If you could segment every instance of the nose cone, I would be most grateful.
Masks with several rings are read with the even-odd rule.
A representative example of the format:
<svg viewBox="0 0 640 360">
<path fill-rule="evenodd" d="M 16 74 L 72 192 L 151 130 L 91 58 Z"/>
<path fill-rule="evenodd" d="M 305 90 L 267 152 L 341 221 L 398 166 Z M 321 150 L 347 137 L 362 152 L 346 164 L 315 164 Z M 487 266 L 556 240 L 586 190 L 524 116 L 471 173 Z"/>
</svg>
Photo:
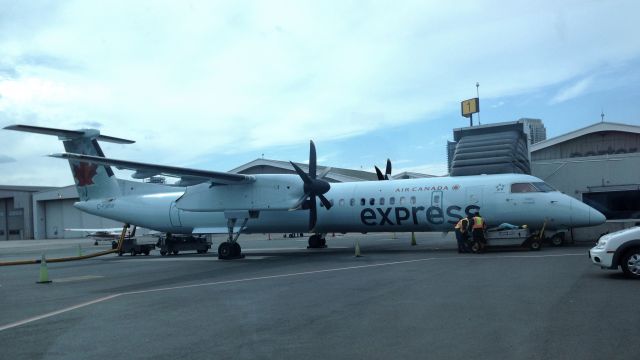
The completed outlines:
<svg viewBox="0 0 640 360">
<path fill-rule="evenodd" d="M 589 214 L 589 221 L 590 225 L 598 225 L 604 223 L 606 220 L 606 218 L 602 213 L 595 209 L 590 207 Z"/>
<path fill-rule="evenodd" d="M 606 221 L 606 217 L 601 213 L 595 209 L 577 200 L 573 199 L 571 201 L 571 223 L 573 227 L 580 227 L 593 226 L 601 224 Z"/>
</svg>

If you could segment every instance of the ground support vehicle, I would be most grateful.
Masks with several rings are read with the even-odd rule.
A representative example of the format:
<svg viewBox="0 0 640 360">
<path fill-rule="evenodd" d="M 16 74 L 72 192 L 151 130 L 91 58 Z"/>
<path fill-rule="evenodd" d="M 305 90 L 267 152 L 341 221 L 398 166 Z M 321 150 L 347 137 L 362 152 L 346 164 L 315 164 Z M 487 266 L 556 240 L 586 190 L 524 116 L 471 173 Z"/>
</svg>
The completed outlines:
<svg viewBox="0 0 640 360">
<path fill-rule="evenodd" d="M 207 253 L 210 248 L 211 248 L 212 242 L 204 236 L 178 235 L 169 234 L 167 237 L 160 237 L 156 245 L 160 248 L 160 254 L 163 256 L 171 254 L 176 255 L 181 251 L 191 251 L 195 250 L 199 254 Z"/>
<path fill-rule="evenodd" d="M 527 247 L 532 250 L 540 250 L 542 243 L 542 239 L 540 239 L 538 233 L 534 233 L 532 234 L 528 228 L 521 228 L 517 229 L 513 229 L 489 230 L 485 232 L 485 238 L 487 247 L 502 246 L 518 246 Z M 473 241 L 470 249 L 474 252 L 478 252 L 481 248 Z"/>
<path fill-rule="evenodd" d="M 640 227 L 636 226 L 601 236 L 595 246 L 589 252 L 589 256 L 593 263 L 604 269 L 610 269 L 615 270 L 620 266 L 625 275 L 631 278 L 640 279 Z"/>
<path fill-rule="evenodd" d="M 149 242 L 149 239 L 145 240 L 144 238 L 125 238 L 122 244 L 120 251 L 118 252 L 118 256 L 122 256 L 123 254 L 128 253 L 133 256 L 140 254 L 149 255 L 150 251 L 155 249 L 156 245 L 153 243 Z M 117 249 L 117 242 L 115 245 Z M 112 248 L 114 245 L 112 242 Z"/>
</svg>

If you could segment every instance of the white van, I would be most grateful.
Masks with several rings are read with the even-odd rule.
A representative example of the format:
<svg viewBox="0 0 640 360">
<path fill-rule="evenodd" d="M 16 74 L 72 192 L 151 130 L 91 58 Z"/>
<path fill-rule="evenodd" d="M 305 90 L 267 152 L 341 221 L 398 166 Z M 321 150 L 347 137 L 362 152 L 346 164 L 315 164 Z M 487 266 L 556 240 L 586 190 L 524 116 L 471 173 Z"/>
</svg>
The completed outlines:
<svg viewBox="0 0 640 360">
<path fill-rule="evenodd" d="M 589 256 L 594 264 L 601 266 L 604 269 L 617 269 L 619 265 L 625 274 L 632 278 L 640 279 L 640 227 L 636 226 L 601 236 L 596 245 L 589 252 Z"/>
</svg>

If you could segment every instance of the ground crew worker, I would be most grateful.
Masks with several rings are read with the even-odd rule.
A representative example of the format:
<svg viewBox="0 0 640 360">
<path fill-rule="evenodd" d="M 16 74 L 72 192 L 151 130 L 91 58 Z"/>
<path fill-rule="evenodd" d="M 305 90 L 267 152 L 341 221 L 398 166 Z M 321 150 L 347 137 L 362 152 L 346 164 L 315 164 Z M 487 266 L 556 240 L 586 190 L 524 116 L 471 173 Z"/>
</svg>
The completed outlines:
<svg viewBox="0 0 640 360">
<path fill-rule="evenodd" d="M 461 218 L 455 226 L 455 231 L 458 248 L 458 253 L 464 253 L 469 252 L 467 245 L 469 222 L 467 218 Z"/>
<path fill-rule="evenodd" d="M 479 212 L 472 218 L 472 232 L 473 240 L 477 243 L 479 248 L 479 252 L 484 252 L 486 245 L 486 240 L 484 235 L 484 231 L 486 227 L 484 220 L 481 216 Z"/>
</svg>

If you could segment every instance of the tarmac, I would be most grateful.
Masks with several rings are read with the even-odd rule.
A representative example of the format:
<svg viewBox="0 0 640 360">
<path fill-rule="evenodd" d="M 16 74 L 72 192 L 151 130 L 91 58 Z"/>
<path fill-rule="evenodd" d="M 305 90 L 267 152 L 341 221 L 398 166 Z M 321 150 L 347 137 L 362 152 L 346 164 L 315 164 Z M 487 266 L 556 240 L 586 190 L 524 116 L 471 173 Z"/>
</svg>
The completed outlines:
<svg viewBox="0 0 640 360">
<path fill-rule="evenodd" d="M 223 237 L 214 238 L 213 251 L 207 254 L 184 253 L 163 257 L 155 249 L 150 256 L 109 255 L 86 260 L 46 265 L 51 284 L 36 284 L 41 265 L 0 266 L 0 357 L 8 359 L 176 359 L 308 359 L 473 358 L 478 359 L 615 358 L 634 357 L 640 350 L 636 335 L 640 314 L 637 310 L 638 281 L 626 280 L 620 271 L 607 271 L 591 264 L 586 254 L 591 244 L 548 247 L 536 252 L 515 248 L 497 249 L 484 254 L 458 254 L 451 234 L 416 234 L 417 246 L 411 246 L 411 233 L 328 235 L 326 249 L 306 249 L 307 238 L 284 238 L 280 235 L 242 235 L 239 240 L 246 258 L 238 260 L 218 260 L 216 250 Z M 77 255 L 78 243 L 84 253 L 109 249 L 110 241 L 94 247 L 92 239 L 0 242 L 0 261 L 34 258 Z M 354 257 L 357 242 L 363 257 Z"/>
</svg>

